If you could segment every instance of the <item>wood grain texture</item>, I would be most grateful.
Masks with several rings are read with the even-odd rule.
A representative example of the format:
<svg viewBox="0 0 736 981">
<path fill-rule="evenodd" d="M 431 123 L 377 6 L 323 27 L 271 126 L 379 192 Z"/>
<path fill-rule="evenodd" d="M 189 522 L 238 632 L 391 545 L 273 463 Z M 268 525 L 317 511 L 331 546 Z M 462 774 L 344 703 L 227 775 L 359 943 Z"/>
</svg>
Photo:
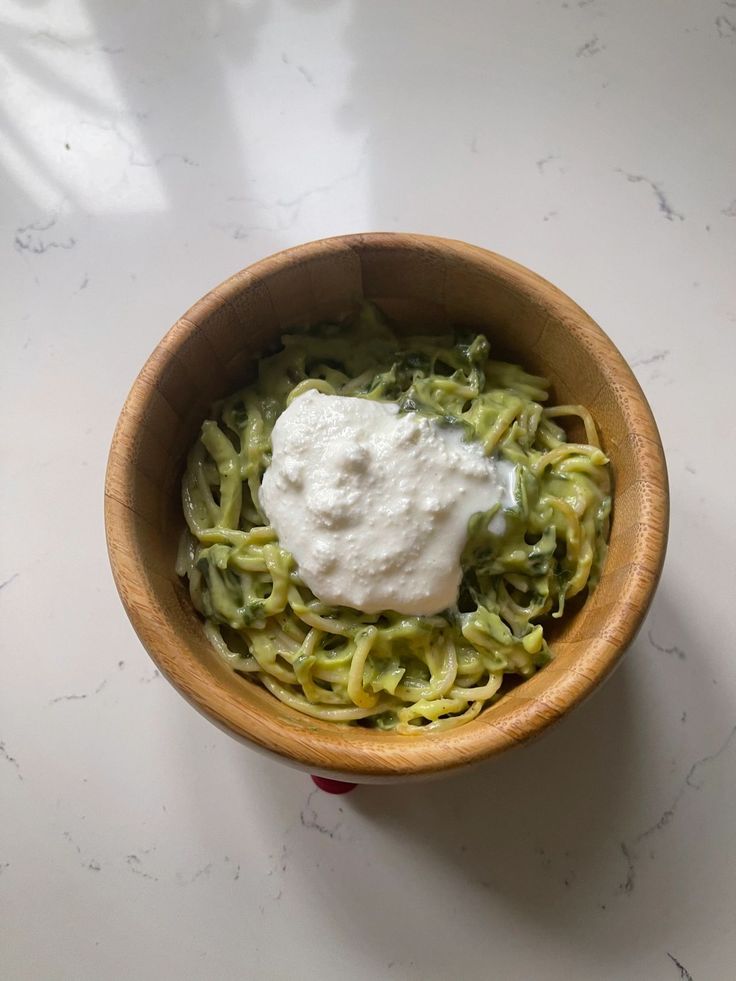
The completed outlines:
<svg viewBox="0 0 736 981">
<path fill-rule="evenodd" d="M 135 381 L 120 417 L 111 448 L 105 490 L 105 525 L 112 570 L 123 604 L 140 639 L 163 674 L 201 713 L 238 738 L 312 772 L 369 782 L 424 777 L 467 766 L 534 737 L 587 696 L 608 675 L 638 631 L 657 584 L 665 554 L 668 520 L 668 487 L 665 460 L 655 422 L 640 387 L 618 350 L 586 313 L 550 283 L 508 259 L 465 243 L 417 235 L 380 233 L 346 236 L 310 243 L 272 256 L 231 277 L 194 305 L 160 342 Z M 184 586 L 174 572 L 177 539 L 183 525 L 179 487 L 185 456 L 211 403 L 250 379 L 259 355 L 275 346 L 286 328 L 340 317 L 365 297 L 378 304 L 401 331 L 458 326 L 485 332 L 494 350 L 553 380 L 555 402 L 582 402 L 593 412 L 614 471 L 614 502 L 609 553 L 597 591 L 555 634 L 553 662 L 464 727 L 433 735 L 404 736 L 330 724 L 302 716 L 260 688 L 235 676 L 212 652 Z"/>
</svg>

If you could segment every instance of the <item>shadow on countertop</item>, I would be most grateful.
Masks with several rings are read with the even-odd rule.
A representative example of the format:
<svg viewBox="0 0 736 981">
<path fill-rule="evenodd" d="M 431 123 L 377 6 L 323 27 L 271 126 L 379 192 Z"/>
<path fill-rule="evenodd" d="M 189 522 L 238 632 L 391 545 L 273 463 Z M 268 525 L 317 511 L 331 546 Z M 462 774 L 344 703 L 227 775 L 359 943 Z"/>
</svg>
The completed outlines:
<svg viewBox="0 0 736 981">
<path fill-rule="evenodd" d="M 511 911 L 528 938 L 530 928 L 564 943 L 623 957 L 659 949 L 666 954 L 681 930 L 697 928 L 701 937 L 715 926 L 697 921 L 707 913 L 696 897 L 703 884 L 714 877 L 713 856 L 731 854 L 733 834 L 727 808 L 695 797 L 706 788 L 727 795 L 729 784 L 719 767 L 736 748 L 736 712 L 724 702 L 706 650 L 681 613 L 685 608 L 668 592 L 665 580 L 639 637 L 605 687 L 539 740 L 455 777 L 425 784 L 360 788 L 348 800 L 348 806 L 395 840 L 407 843 L 406 866 L 400 870 L 402 886 L 370 902 L 362 895 L 361 914 L 365 927 L 366 911 L 396 905 L 392 912 L 399 918 L 412 888 L 412 868 L 428 855 L 459 889 L 471 888 L 478 904 L 486 894 L 489 914 L 501 906 Z M 704 836 L 712 836 L 707 851 L 699 847 Z M 339 898 L 350 905 L 350 892 L 343 890 Z M 721 822 L 709 820 L 712 813 L 723 815 Z M 640 928 L 645 904 L 646 930 Z"/>
</svg>

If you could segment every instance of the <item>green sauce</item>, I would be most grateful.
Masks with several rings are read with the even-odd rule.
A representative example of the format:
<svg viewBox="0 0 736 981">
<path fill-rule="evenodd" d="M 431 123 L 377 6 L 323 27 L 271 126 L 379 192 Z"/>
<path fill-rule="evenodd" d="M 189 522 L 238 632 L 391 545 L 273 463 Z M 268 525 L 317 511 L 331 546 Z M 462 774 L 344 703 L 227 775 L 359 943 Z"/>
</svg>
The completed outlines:
<svg viewBox="0 0 736 981">
<path fill-rule="evenodd" d="M 182 484 L 182 503 L 187 526 L 181 541 L 176 571 L 188 579 L 192 601 L 205 619 L 205 631 L 214 648 L 239 674 L 259 681 L 280 700 L 313 717 L 410 733 L 436 731 L 467 722 L 500 696 L 505 676 L 529 677 L 552 658 L 544 633 L 548 618 L 563 617 L 566 600 L 595 587 L 605 555 L 611 504 L 609 467 L 590 415 L 581 405 L 544 408 L 550 383 L 514 365 L 492 359 L 485 336 L 396 337 L 373 307 L 366 304 L 352 321 L 284 335 L 282 351 L 259 362 L 258 381 L 215 405 L 190 453 Z M 260 484 L 270 460 L 270 432 L 290 400 L 312 387 L 324 393 L 395 402 L 403 412 L 421 412 L 443 425 L 463 427 L 466 436 L 517 467 L 516 504 L 504 512 L 504 531 L 490 532 L 491 512 L 472 516 L 462 560 L 463 577 L 457 605 L 432 618 L 385 612 L 368 615 L 352 609 L 326 607 L 302 584 L 291 555 L 281 548 L 258 505 Z M 586 441 L 572 443 L 555 419 L 577 416 Z"/>
</svg>

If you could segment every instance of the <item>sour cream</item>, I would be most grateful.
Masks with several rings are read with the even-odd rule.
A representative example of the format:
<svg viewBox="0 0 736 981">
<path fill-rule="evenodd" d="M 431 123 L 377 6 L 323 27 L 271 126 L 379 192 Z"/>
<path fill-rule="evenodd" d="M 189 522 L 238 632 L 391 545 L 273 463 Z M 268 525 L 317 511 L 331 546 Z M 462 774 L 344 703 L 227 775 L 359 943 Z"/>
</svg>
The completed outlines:
<svg viewBox="0 0 736 981">
<path fill-rule="evenodd" d="M 455 603 L 461 579 L 460 557 L 467 538 L 468 521 L 473 514 L 513 505 L 514 465 L 485 455 L 477 442 L 463 442 L 462 431 L 414 413 L 399 413 L 397 405 L 358 398 L 326 395 L 312 389 L 294 400 L 278 419 L 272 432 L 272 461 L 263 478 L 259 500 L 282 545 L 295 558 L 299 576 L 321 602 L 371 613 L 387 610 L 416 615 L 432 615 Z M 505 522 L 500 512 L 491 520 L 491 531 L 502 532 Z"/>
</svg>

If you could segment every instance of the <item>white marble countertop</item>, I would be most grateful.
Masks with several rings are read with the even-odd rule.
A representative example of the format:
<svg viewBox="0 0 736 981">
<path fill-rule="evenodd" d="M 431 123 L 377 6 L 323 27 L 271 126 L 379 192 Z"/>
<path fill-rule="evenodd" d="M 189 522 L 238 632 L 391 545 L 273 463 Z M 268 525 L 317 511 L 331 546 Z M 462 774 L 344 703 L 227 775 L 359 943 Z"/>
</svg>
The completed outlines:
<svg viewBox="0 0 736 981">
<path fill-rule="evenodd" d="M 731 979 L 736 957 L 736 571 L 732 400 L 736 336 L 736 2 L 601 0 L 471 2 L 359 0 L 157 0 L 7 0 L 2 12 L 0 164 L 2 295 L 2 526 L 0 554 L 0 975 L 5 979 L 446 979 Z M 639 639 L 608 686 L 541 741 L 453 781 L 403 788 L 363 788 L 340 800 L 316 792 L 306 776 L 256 756 L 205 722 L 157 675 L 123 614 L 108 569 L 102 526 L 102 482 L 111 431 L 131 380 L 167 326 L 210 286 L 269 252 L 316 237 L 372 229 L 421 231 L 462 238 L 514 257 L 558 284 L 595 317 L 634 365 L 661 427 L 673 485 L 670 549 L 660 589 Z"/>
</svg>

